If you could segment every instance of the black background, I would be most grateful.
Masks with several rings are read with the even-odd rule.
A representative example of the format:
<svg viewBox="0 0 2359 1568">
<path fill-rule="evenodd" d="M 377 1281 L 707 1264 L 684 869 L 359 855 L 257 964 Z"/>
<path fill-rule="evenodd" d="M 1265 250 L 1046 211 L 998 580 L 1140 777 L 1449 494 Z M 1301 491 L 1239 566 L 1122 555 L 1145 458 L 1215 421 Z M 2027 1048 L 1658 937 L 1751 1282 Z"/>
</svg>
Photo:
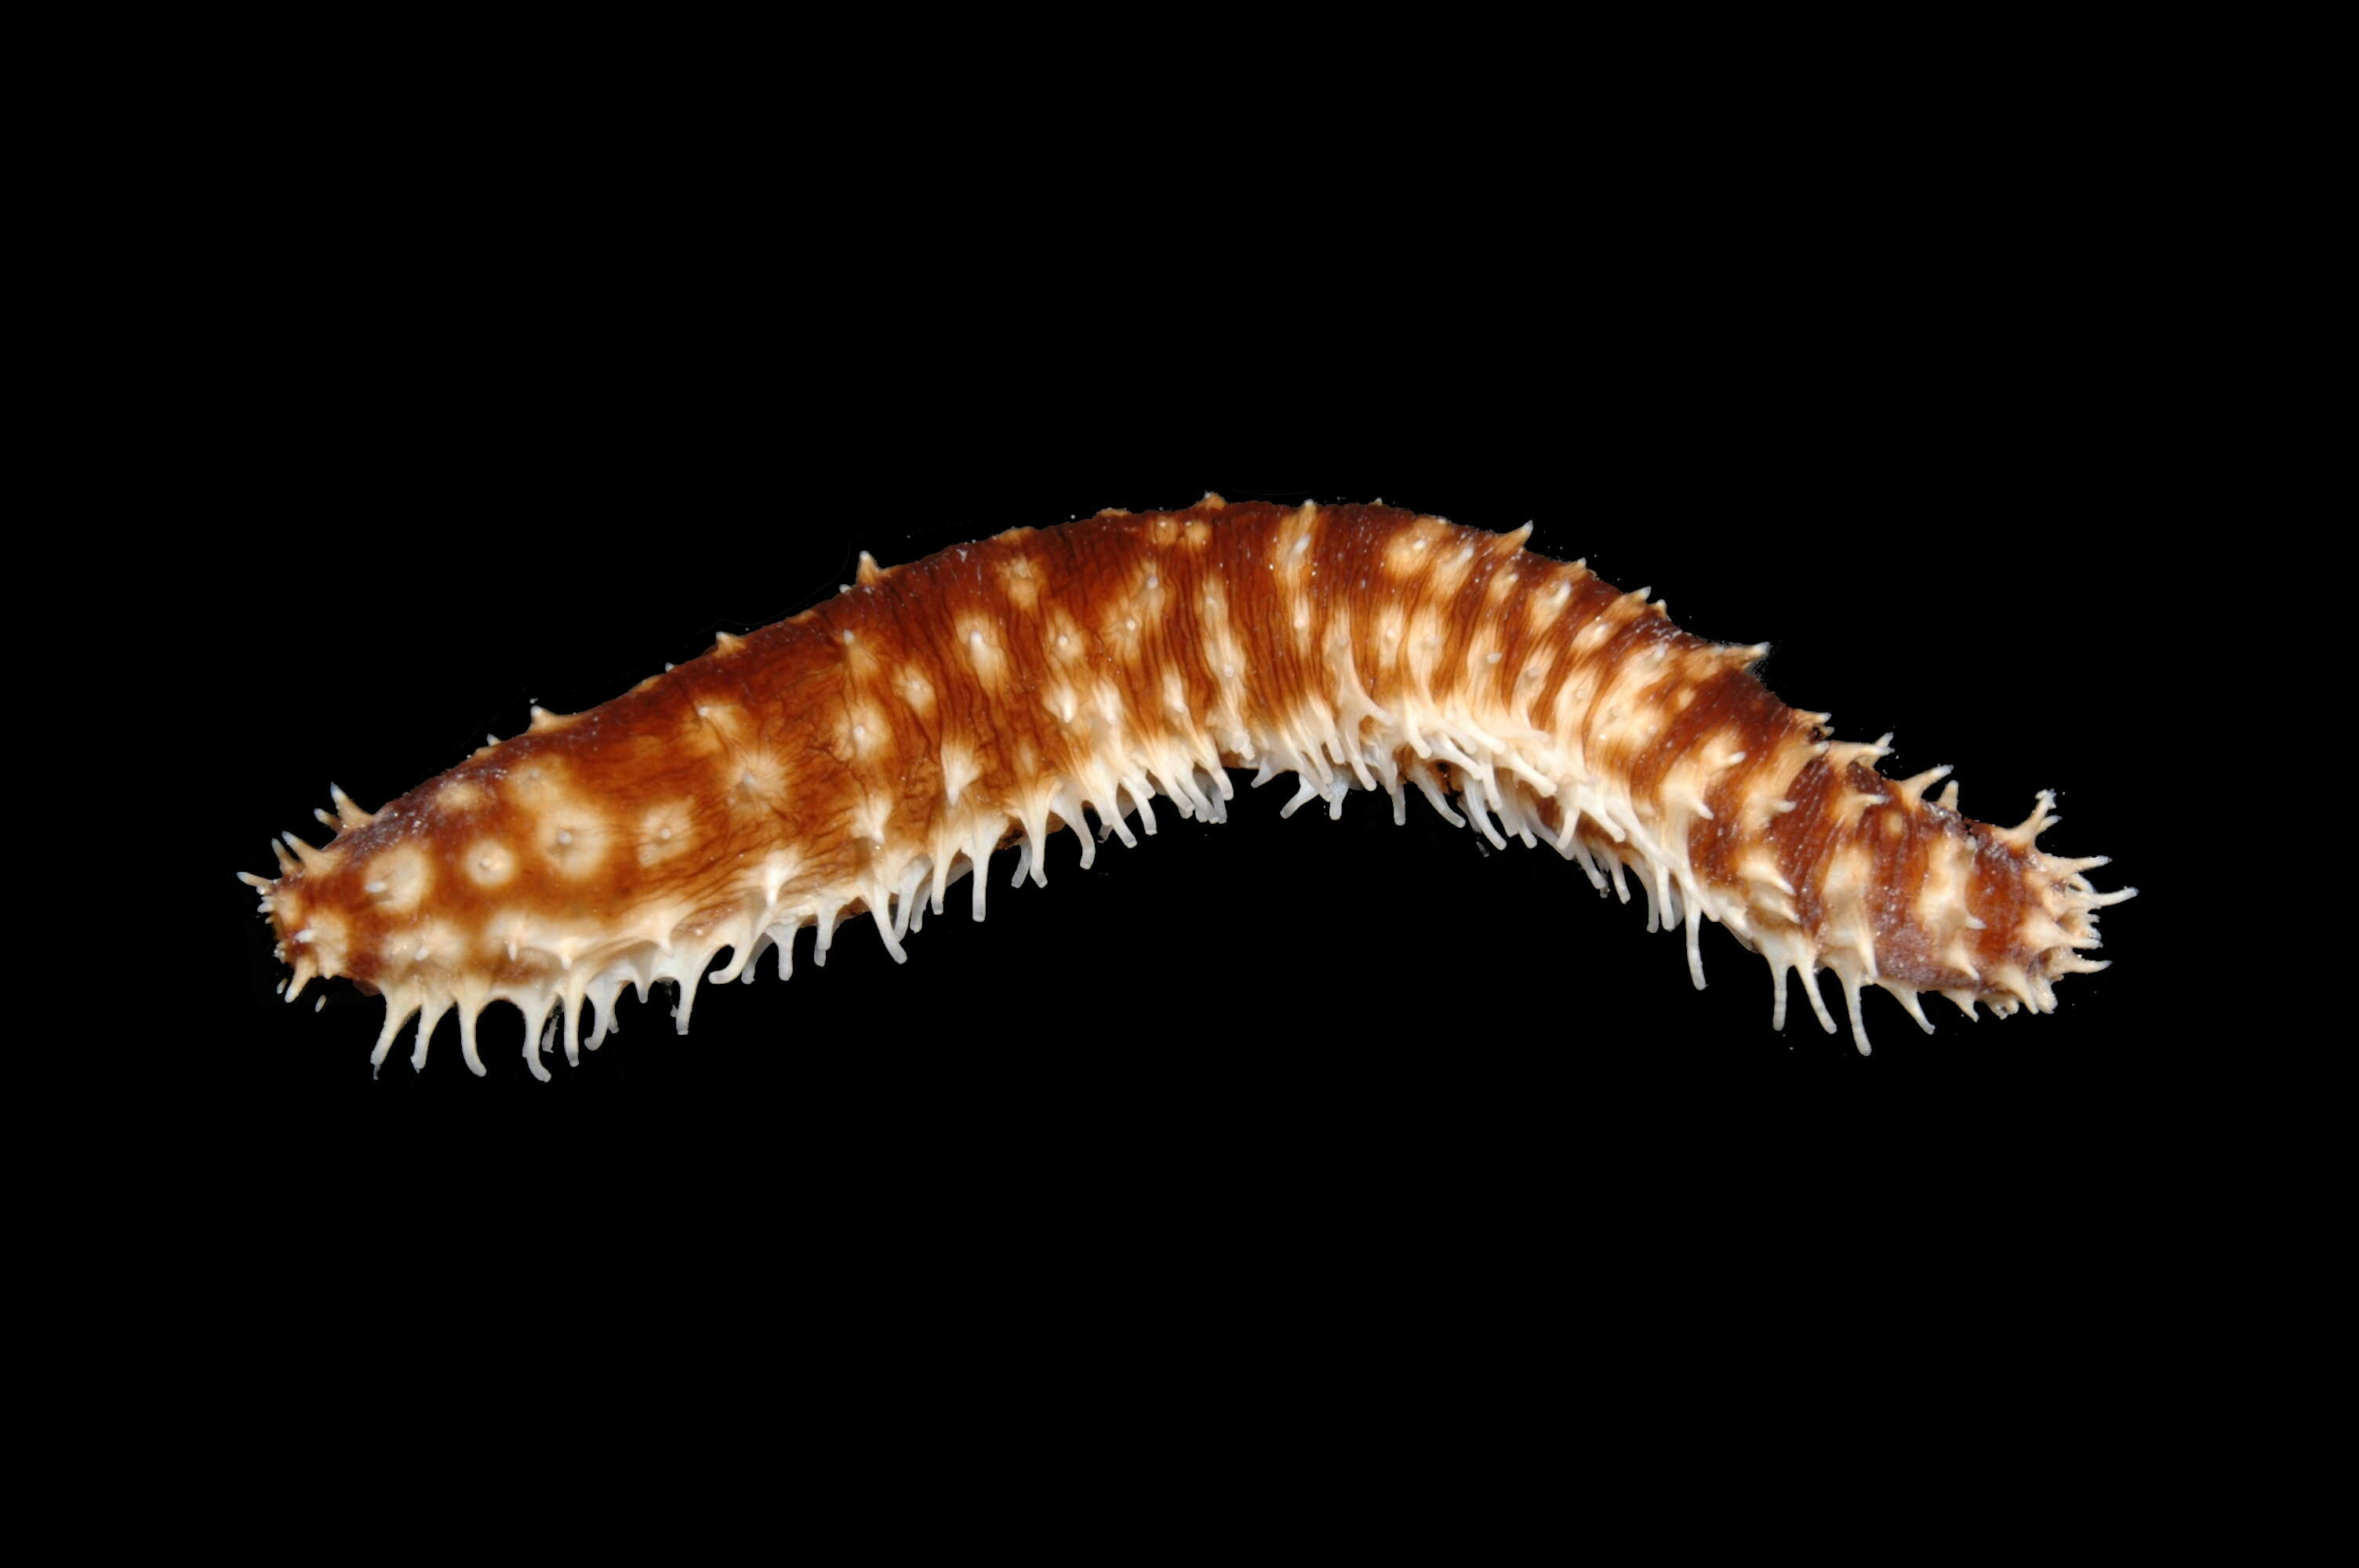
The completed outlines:
<svg viewBox="0 0 2359 1568">
<path fill-rule="evenodd" d="M 1253 1471 L 1270 1493 L 1374 1453 L 1386 1529 L 1464 1452 L 1491 1519 L 1528 1490 L 1581 1530 L 1644 1471 L 1650 1522 L 1734 1517 L 1691 1479 L 1720 1454 L 1875 1482 L 1902 1520 L 2013 1519 L 2011 1497 L 2161 1518 L 2192 1395 L 2255 1381 L 2213 1303 L 2299 1294 L 2264 1253 L 2316 1254 L 2246 1221 L 2318 1183 L 2284 1108 L 2215 1098 L 2218 1077 L 2299 1082 L 2335 929 L 2301 727 L 2262 710 L 2272 691 L 2321 708 L 2279 637 L 2339 603 L 2338 584 L 2296 575 L 2345 524 L 2276 492 L 2331 433 L 2255 361 L 2278 341 L 2318 367 L 2297 214 L 2326 211 L 2281 49 L 2214 62 L 2224 35 L 1943 19 L 1939 32 L 1668 16 L 1655 39 L 1321 15 L 1298 48 L 1275 20 L 1152 14 L 1142 43 L 994 14 L 871 41 L 815 13 L 772 39 L 629 40 L 591 59 L 573 28 L 501 49 L 472 27 L 255 38 L 235 69 L 162 45 L 156 114 L 94 89 L 27 146 L 27 168 L 73 199 L 24 243 L 80 275 L 20 300 L 27 326 L 70 349 L 31 374 L 23 460 L 67 493 L 27 501 L 16 586 L 41 645 L 20 663 L 17 827 L 60 870 L 20 892 L 20 989 L 49 1000 L 12 1095 L 26 1296 L 107 1350 L 38 1338 L 111 1454 L 188 1430 L 209 1519 L 316 1454 L 308 1516 L 383 1523 L 386 1488 L 598 1487 L 592 1511 L 689 1495 L 653 1471 L 671 1460 L 804 1534 L 810 1479 L 866 1469 L 890 1492 L 870 1520 L 968 1519 L 923 1459 L 1027 1465 L 993 1508 L 1063 1518 L 1079 1453 L 1190 1487 L 1134 1509 L 1134 1525 L 1208 1519 Z M 1699 994 L 1681 949 L 1548 851 L 1506 850 L 1373 795 L 1279 822 L 1282 784 L 1081 871 L 1060 840 L 1046 890 L 995 888 L 988 924 L 930 920 L 898 967 L 853 927 L 826 968 L 703 993 L 685 1039 L 658 995 L 581 1068 L 534 1082 L 502 1009 L 474 1078 L 447 1022 L 427 1072 L 366 1066 L 379 1008 L 337 981 L 288 1007 L 244 871 L 339 784 L 374 806 L 525 724 L 527 703 L 574 710 L 835 590 L 864 547 L 889 563 L 1011 526 L 1191 502 L 1210 488 L 1237 499 L 1384 500 L 1503 531 L 1659 595 L 1690 632 L 1775 646 L 1763 678 L 1855 740 L 1896 731 L 1895 773 L 1953 762 L 1969 814 L 2009 824 L 2059 789 L 2058 851 L 2109 854 L 2108 972 L 2063 982 L 2059 1014 L 1970 1022 L 1936 1000 L 1931 1039 L 1872 993 L 1873 1057 L 1796 1014 L 1773 1033 L 1766 965 L 1709 929 Z M 94 1080 L 55 1095 L 27 1081 L 38 1061 Z"/>
</svg>

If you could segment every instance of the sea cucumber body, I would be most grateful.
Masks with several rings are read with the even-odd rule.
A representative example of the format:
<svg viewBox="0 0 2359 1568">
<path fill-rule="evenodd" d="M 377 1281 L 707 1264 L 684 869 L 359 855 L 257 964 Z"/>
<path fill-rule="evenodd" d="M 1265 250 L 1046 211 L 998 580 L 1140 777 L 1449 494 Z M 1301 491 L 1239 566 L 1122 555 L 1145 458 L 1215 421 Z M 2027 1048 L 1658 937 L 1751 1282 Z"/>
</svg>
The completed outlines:
<svg viewBox="0 0 2359 1568">
<path fill-rule="evenodd" d="M 2046 813 L 2006 831 L 1967 819 L 1925 791 L 1944 771 L 1888 782 L 1875 771 L 1882 747 L 1831 741 L 1821 717 L 1786 708 L 1749 672 L 1765 649 L 1720 646 L 1673 627 L 1662 607 L 1499 535 L 1386 507 L 1229 505 L 1212 496 L 1186 512 L 1103 514 L 1047 530 L 1017 530 L 887 570 L 866 560 L 847 591 L 569 718 L 549 714 L 371 815 L 337 795 L 336 837 L 317 849 L 288 836 L 277 881 L 252 877 L 300 988 L 314 976 L 348 976 L 388 1000 L 375 1062 L 414 1014 L 419 1065 L 437 1019 L 455 1009 L 471 1067 L 481 1009 L 505 1000 L 525 1012 L 530 1068 L 558 1042 L 577 1060 L 584 1002 L 595 1007 L 594 1048 L 624 987 L 678 982 L 685 1032 L 700 977 L 727 949 L 717 980 L 745 977 L 774 945 L 787 973 L 796 932 L 812 925 L 820 961 L 842 922 L 865 914 L 893 955 L 953 883 L 1012 842 L 1022 875 L 1043 881 L 1047 836 L 1072 826 L 1087 864 L 1099 836 L 1154 832 L 1158 809 L 1222 818 L 1236 766 L 1298 775 L 1288 809 L 1383 789 L 1399 818 L 1411 788 L 1495 842 L 1549 846 L 1625 896 L 1635 879 L 1657 924 L 1683 926 L 1698 985 L 1700 925 L 1717 921 L 1773 964 L 1780 1023 L 1788 967 L 1830 1030 L 1816 971 L 1837 975 L 1863 1051 L 1862 988 L 1882 986 L 1923 1024 L 1919 993 L 1937 989 L 1964 1007 L 2051 1009 L 2055 979 L 2091 968 L 2096 909 L 2118 899 L 2033 844 Z"/>
</svg>

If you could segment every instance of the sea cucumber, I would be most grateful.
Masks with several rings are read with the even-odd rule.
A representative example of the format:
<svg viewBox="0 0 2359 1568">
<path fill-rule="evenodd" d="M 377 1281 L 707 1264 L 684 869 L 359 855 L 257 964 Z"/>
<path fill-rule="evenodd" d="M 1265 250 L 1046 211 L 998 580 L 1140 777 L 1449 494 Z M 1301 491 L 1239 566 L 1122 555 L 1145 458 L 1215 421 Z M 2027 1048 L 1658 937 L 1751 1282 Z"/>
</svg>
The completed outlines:
<svg viewBox="0 0 2359 1568">
<path fill-rule="evenodd" d="M 1717 921 L 1773 966 L 1773 1023 L 1782 1027 L 1789 968 L 1823 1027 L 1836 1029 L 1815 976 L 1835 975 L 1863 1053 L 1862 990 L 1880 986 L 1930 1032 L 1919 996 L 1938 990 L 1964 1009 L 2051 1011 L 2056 979 L 2095 969 L 2096 911 L 2136 891 L 2095 892 L 2084 875 L 2104 860 L 2055 859 L 2035 848 L 2050 800 L 2007 830 L 1961 816 L 1942 769 L 1889 781 L 1875 771 L 1885 745 L 1833 741 L 1822 716 L 1786 708 L 1750 673 L 1764 648 L 1722 646 L 1678 631 L 1659 604 L 1522 547 L 1529 529 L 1502 535 L 1386 506 L 1231 504 L 1210 495 L 1194 507 L 1017 530 L 887 569 L 863 557 L 856 584 L 802 615 L 735 637 L 583 714 L 549 714 L 372 814 L 334 790 L 328 844 L 274 839 L 278 878 L 250 875 L 299 994 L 313 978 L 346 976 L 387 1002 L 373 1065 L 413 1017 L 419 1067 L 440 1017 L 456 1011 L 462 1054 L 480 1074 L 476 1019 L 495 1000 L 524 1012 L 526 1063 L 545 1080 L 547 1052 L 599 1045 L 622 989 L 674 981 L 684 1033 L 701 979 L 749 979 L 766 950 L 790 973 L 795 934 L 810 925 L 820 963 L 842 924 L 864 914 L 895 959 L 953 882 L 1012 846 L 1016 877 L 1043 881 L 1049 836 L 1072 827 L 1086 865 L 1102 839 L 1154 832 L 1158 810 L 1222 820 L 1235 792 L 1229 767 L 1296 776 L 1286 811 L 1382 789 L 1401 821 L 1410 791 L 1494 844 L 1548 845 L 1626 900 L 1635 881 L 1653 925 L 1683 928 L 1691 978 L 1702 985 L 1701 922 Z M 975 876 L 971 906 L 983 915 L 989 878 Z"/>
</svg>

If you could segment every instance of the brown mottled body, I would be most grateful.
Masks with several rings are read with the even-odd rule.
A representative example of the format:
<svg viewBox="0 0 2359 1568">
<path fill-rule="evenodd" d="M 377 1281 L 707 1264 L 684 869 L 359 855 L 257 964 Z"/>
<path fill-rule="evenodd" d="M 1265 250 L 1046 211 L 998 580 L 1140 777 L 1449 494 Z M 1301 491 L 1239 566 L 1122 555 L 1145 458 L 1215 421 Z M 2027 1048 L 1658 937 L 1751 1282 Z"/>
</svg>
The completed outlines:
<svg viewBox="0 0 2359 1568">
<path fill-rule="evenodd" d="M 618 989 L 671 979 L 688 993 L 720 950 L 734 950 L 723 979 L 813 924 L 821 959 L 838 921 L 866 912 L 892 951 L 953 881 L 1013 840 L 1037 881 L 1046 834 L 1070 824 L 1092 853 L 1086 812 L 1128 841 L 1131 814 L 1151 833 L 1157 795 L 1186 814 L 1223 815 L 1229 765 L 1301 773 L 1294 806 L 1361 789 L 1417 785 L 1448 816 L 1453 795 L 1486 837 L 1550 842 L 1603 886 L 1635 870 L 1657 920 L 1685 922 L 1692 961 L 1701 920 L 1719 920 L 1777 968 L 1781 1020 L 1785 967 L 1836 971 L 1863 1047 L 1859 988 L 1881 984 L 1923 1022 L 1915 994 L 2045 1010 L 2055 977 L 2084 968 L 2098 905 L 2082 871 L 2033 847 L 2043 816 L 2001 832 L 1923 795 L 1942 771 L 1895 783 L 1874 769 L 1883 748 L 1830 742 L 1820 717 L 1786 708 L 1748 671 L 1763 650 L 1720 646 L 1679 631 L 1661 608 L 1502 536 L 1386 507 L 1229 506 L 1212 496 L 1183 513 L 1102 515 L 1045 531 L 1018 530 L 888 570 L 866 560 L 848 591 L 569 718 L 549 715 L 370 816 L 338 796 L 333 841 L 280 852 L 280 880 L 253 878 L 299 979 L 342 974 L 389 997 L 379 1061 L 408 1013 L 421 1011 L 417 1060 L 440 1011 L 457 1007 L 471 1065 L 475 1013 L 501 999 L 549 1023 L 525 1052 L 535 1071 L 559 1026 L 570 1054 L 585 1000 L 603 1033 Z"/>
</svg>

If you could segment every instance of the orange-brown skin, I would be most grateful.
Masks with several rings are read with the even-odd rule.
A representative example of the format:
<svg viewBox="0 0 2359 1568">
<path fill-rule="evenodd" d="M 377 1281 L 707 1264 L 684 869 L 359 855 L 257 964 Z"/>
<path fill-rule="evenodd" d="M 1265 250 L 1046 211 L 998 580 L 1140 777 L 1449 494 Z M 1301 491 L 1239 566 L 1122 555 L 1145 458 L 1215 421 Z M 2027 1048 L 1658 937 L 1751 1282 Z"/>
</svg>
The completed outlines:
<svg viewBox="0 0 2359 1568">
<path fill-rule="evenodd" d="M 1418 735 L 1486 746 L 1502 791 L 1569 854 L 1668 872 L 1662 885 L 1767 952 L 1805 953 L 1856 982 L 2040 1008 L 2054 977 L 2083 968 L 2096 903 L 2077 863 L 2054 861 L 2032 847 L 2036 820 L 2004 833 L 1922 797 L 1932 776 L 1895 784 L 1874 771 L 1878 748 L 1830 746 L 1818 717 L 1785 708 L 1748 671 L 1760 651 L 1717 645 L 1678 630 L 1659 607 L 1497 535 L 1381 506 L 1227 505 L 1211 497 L 1185 512 L 1102 515 L 1044 531 L 1018 530 L 888 570 L 863 559 L 859 583 L 823 605 L 715 648 L 602 706 L 486 748 L 369 816 L 339 799 L 339 832 L 323 849 L 297 845 L 264 901 L 300 982 L 321 972 L 463 1012 L 505 995 L 531 1011 L 625 951 L 691 952 L 773 925 L 783 932 L 892 903 L 919 863 L 958 870 L 1037 820 L 1054 829 L 1078 798 L 1114 821 L 1188 764 L 1191 782 L 1307 735 L 1377 752 L 1450 787 L 1469 784 L 1464 762 L 1420 762 Z"/>
</svg>

